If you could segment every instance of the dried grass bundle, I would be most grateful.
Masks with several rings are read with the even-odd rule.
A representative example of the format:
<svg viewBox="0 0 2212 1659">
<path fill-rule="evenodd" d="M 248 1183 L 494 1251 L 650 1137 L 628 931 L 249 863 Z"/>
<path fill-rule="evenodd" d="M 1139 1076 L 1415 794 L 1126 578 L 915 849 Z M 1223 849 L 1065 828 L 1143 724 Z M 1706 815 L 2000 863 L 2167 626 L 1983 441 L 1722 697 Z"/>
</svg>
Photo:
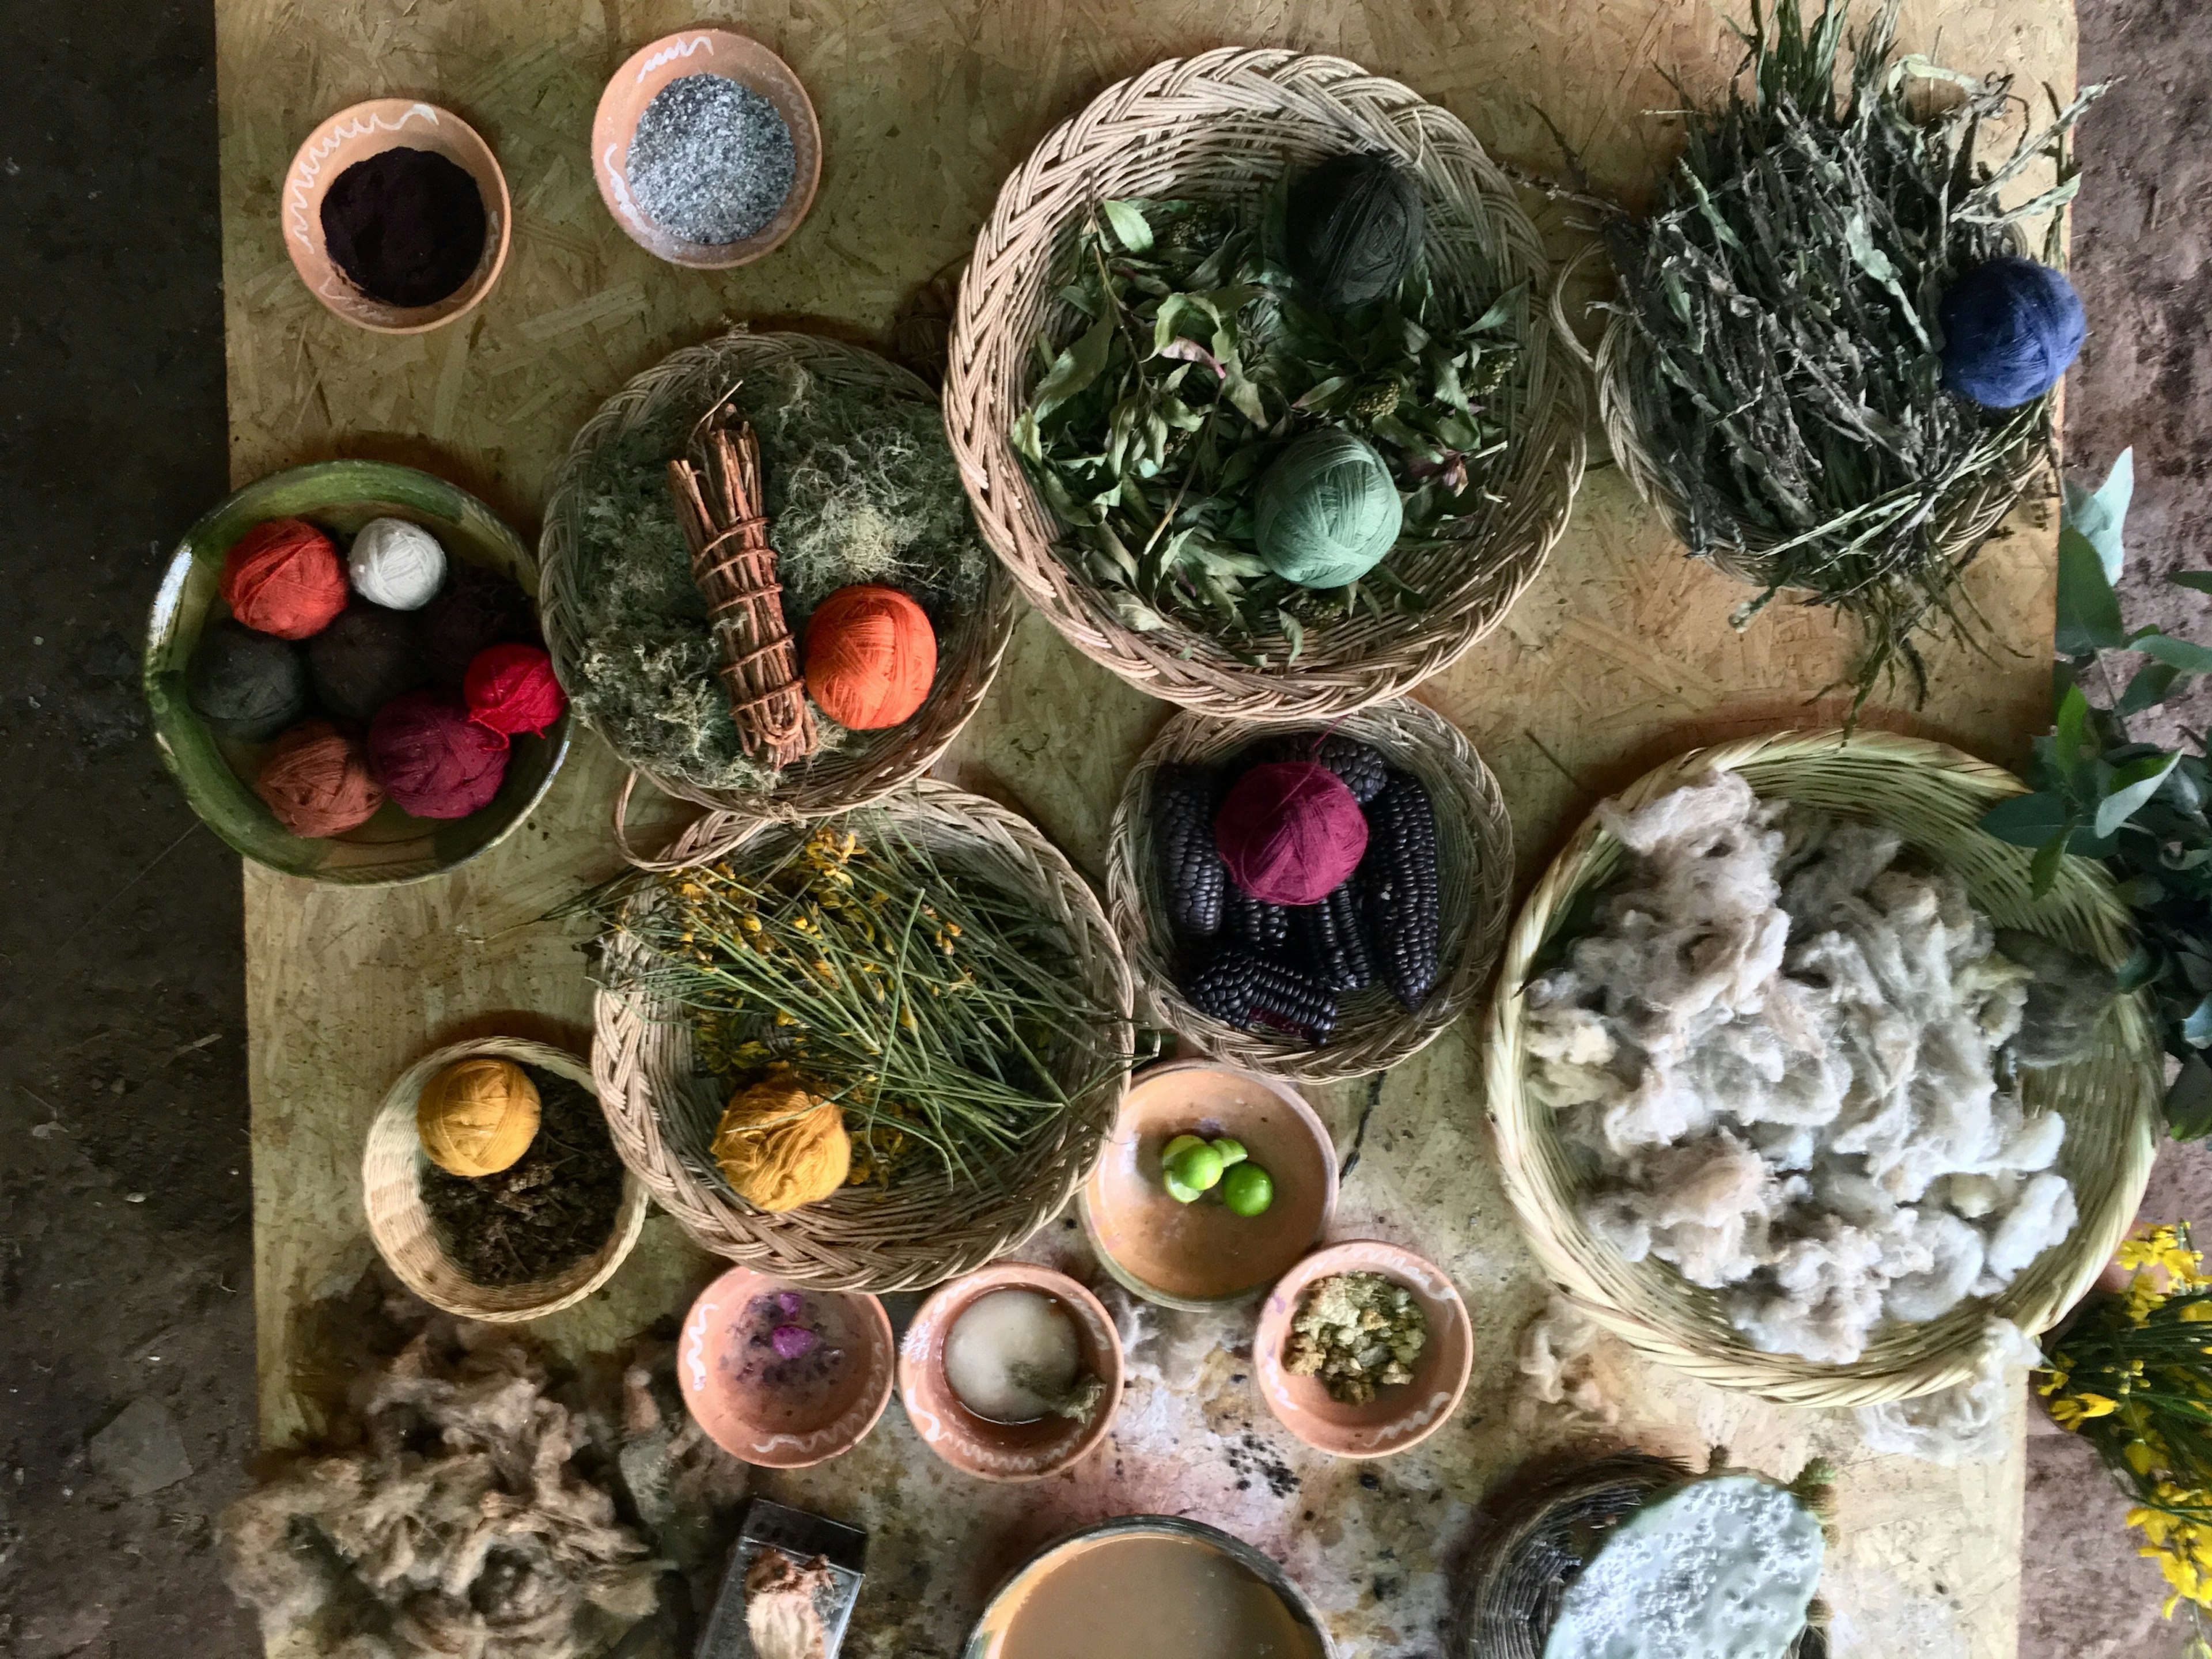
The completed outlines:
<svg viewBox="0 0 2212 1659">
<path fill-rule="evenodd" d="M 2006 77 L 1979 79 L 1896 52 L 1897 0 L 1854 40 L 1840 87 L 1846 4 L 1827 0 L 1809 23 L 1797 0 L 1779 0 L 1770 19 L 1754 0 L 1743 71 L 1719 106 L 1699 108 L 1685 96 L 1686 149 L 1645 217 L 1609 212 L 1604 238 L 1620 278 L 1618 339 L 1608 343 L 1607 403 L 1628 467 L 1664 498 L 1690 547 L 1763 587 L 1732 619 L 1741 627 L 1784 589 L 1844 611 L 1863 631 L 1857 700 L 1900 670 L 1923 696 L 1926 672 L 1914 635 L 1927 626 L 1961 627 L 1957 577 L 2047 455 L 2052 431 L 2049 396 L 2013 410 L 1987 410 L 1942 389 L 1938 301 L 1954 278 L 2015 245 L 2022 220 L 2052 214 L 2043 258 L 2063 258 L 2063 208 L 2077 189 L 2065 137 L 2098 88 L 2061 107 L 1994 169 L 1976 160 L 1978 141 L 2018 105 Z M 2047 158 L 2057 168 L 2053 187 L 2008 206 L 2030 168 Z"/>
</svg>

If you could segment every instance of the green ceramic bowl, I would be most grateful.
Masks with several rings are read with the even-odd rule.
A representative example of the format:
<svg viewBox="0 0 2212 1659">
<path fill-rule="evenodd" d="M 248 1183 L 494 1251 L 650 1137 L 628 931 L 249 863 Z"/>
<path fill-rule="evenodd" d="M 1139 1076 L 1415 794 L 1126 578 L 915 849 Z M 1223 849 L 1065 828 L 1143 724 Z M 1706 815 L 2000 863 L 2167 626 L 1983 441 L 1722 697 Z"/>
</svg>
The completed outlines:
<svg viewBox="0 0 2212 1659">
<path fill-rule="evenodd" d="M 438 538 L 451 557 L 495 571 L 537 596 L 536 561 L 514 533 L 476 498 L 434 476 L 395 464 L 347 460 L 313 465 L 271 475 L 234 493 L 194 525 L 179 543 L 155 600 L 143 678 L 160 751 L 194 809 L 215 832 L 242 855 L 282 872 L 336 884 L 369 886 L 417 880 L 453 868 L 501 841 L 530 813 L 545 793 L 568 751 L 568 714 L 542 735 L 517 737 L 501 792 L 489 805 L 464 819 L 443 822 L 412 818 L 390 801 L 358 829 L 335 838 L 301 838 L 283 827 L 248 786 L 266 745 L 241 744 L 214 732 L 190 706 L 185 672 L 207 623 L 228 613 L 218 592 L 223 560 L 230 546 L 254 525 L 280 516 L 304 517 L 343 540 L 374 517 L 394 516 L 421 523 Z"/>
</svg>

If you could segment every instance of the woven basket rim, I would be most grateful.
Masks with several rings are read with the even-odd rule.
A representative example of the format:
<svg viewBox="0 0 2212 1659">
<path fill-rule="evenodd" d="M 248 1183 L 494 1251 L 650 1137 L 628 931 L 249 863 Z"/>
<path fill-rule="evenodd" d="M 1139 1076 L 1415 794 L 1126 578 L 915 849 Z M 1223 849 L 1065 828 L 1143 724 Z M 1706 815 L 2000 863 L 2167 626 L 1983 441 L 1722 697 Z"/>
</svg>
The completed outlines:
<svg viewBox="0 0 2212 1659">
<path fill-rule="evenodd" d="M 1585 465 L 1588 394 L 1582 372 L 1553 337 L 1545 310 L 1553 276 L 1539 236 L 1508 182 L 1458 117 L 1346 59 L 1283 49 L 1224 48 L 1161 63 L 1115 84 L 1051 131 L 1004 184 L 962 280 L 944 394 L 948 429 L 983 534 L 1029 599 L 1076 649 L 1151 695 L 1220 717 L 1286 723 L 1334 716 L 1401 693 L 1450 664 L 1501 620 L 1561 535 Z M 1493 295 L 1526 282 L 1530 296 L 1519 383 L 1526 389 L 1505 498 L 1474 532 L 1486 556 L 1460 558 L 1465 574 L 1425 584 L 1437 592 L 1430 609 L 1370 625 L 1388 639 L 1340 655 L 1316 629 L 1295 669 L 1278 672 L 1247 667 L 1207 635 L 1176 623 L 1153 634 L 1133 632 L 1054 550 L 1064 536 L 1012 449 L 1008 431 L 1035 371 L 1030 307 L 1046 304 L 1058 242 L 1074 213 L 1109 191 L 1106 179 L 1155 179 L 1182 156 L 1261 155 L 1246 130 L 1263 118 L 1288 142 L 1297 134 L 1396 153 L 1430 187 L 1432 250 L 1449 237 L 1456 266 L 1473 271 L 1479 258 Z M 1365 622 L 1332 630 L 1364 641 Z M 1279 149 L 1258 165 L 1278 166 Z"/>
<path fill-rule="evenodd" d="M 1459 859 L 1472 867 L 1456 908 L 1445 890 L 1443 972 L 1419 1010 L 1409 1012 L 1381 985 L 1348 998 L 1328 1046 L 1311 1048 L 1285 1036 L 1232 1027 L 1197 1010 L 1175 983 L 1170 966 L 1176 951 L 1166 925 L 1156 862 L 1151 856 L 1153 782 L 1162 764 L 1223 760 L 1261 734 L 1252 727 L 1192 712 L 1177 714 L 1165 724 L 1127 775 L 1111 820 L 1107 878 L 1109 910 L 1137 981 L 1146 1017 L 1216 1058 L 1274 1078 L 1315 1084 L 1358 1078 L 1386 1069 L 1420 1051 L 1455 1024 L 1486 986 L 1509 925 L 1515 871 L 1510 820 L 1497 781 L 1465 733 L 1425 703 L 1405 697 L 1369 706 L 1344 718 L 1330 729 L 1380 750 L 1392 763 L 1419 775 L 1431 793 L 1443 864 Z"/>
<path fill-rule="evenodd" d="M 987 563 L 984 596 L 963 634 L 960 651 L 941 653 L 937 684 L 923 710 L 886 741 L 872 739 L 859 751 L 791 767 L 769 791 L 710 788 L 643 763 L 586 718 L 621 760 L 669 795 L 715 810 L 792 822 L 819 817 L 871 803 L 925 773 L 956 739 L 987 696 L 1010 642 L 1016 614 L 1014 586 L 996 559 Z M 793 331 L 755 331 L 742 324 L 722 336 L 671 352 L 608 398 L 578 431 L 563 456 L 544 509 L 538 551 L 541 625 L 559 678 L 573 683 L 581 647 L 569 591 L 573 504 L 583 462 L 609 436 L 647 417 L 665 390 L 682 384 L 702 365 L 740 358 L 815 360 L 836 377 L 909 391 L 921 404 L 938 402 L 927 382 L 880 354 L 834 337 Z"/>
<path fill-rule="evenodd" d="M 416 1116 L 421 1091 L 434 1075 L 462 1060 L 485 1057 L 504 1059 L 552 1073 L 590 1091 L 605 1109 L 587 1063 L 568 1051 L 526 1038 L 492 1036 L 465 1040 L 433 1050 L 401 1072 L 380 1103 L 364 1141 L 362 1187 L 369 1231 L 380 1255 L 411 1292 L 447 1313 L 493 1323 L 521 1323 L 575 1306 L 609 1282 L 638 1242 L 651 1203 L 647 1187 L 625 1167 L 623 1197 L 607 1243 L 560 1273 L 519 1285 L 495 1287 L 469 1282 L 439 1245 L 420 1196 L 419 1175 L 428 1161 L 421 1146 Z"/>
<path fill-rule="evenodd" d="M 871 1229 L 818 1206 L 776 1215 L 756 1212 L 690 1166 L 663 1116 L 673 1066 L 690 1076 L 690 1029 L 668 1005 L 603 987 L 594 999 L 593 1069 L 623 1161 L 703 1249 L 817 1289 L 879 1292 L 923 1288 L 975 1269 L 1025 1241 L 1067 1205 L 1104 1146 L 1129 1083 L 1127 1062 L 1063 1115 L 1053 1136 L 1024 1152 L 1036 1164 L 1029 1189 L 982 1203 L 956 1191 L 931 1192 L 921 1200 L 948 1209 L 963 1201 L 972 1206 L 966 1214 Z M 1066 932 L 1076 961 L 1115 1019 L 1094 1035 L 1093 1057 L 1133 1057 L 1133 981 L 1119 943 L 1094 895 L 1060 851 L 1028 820 L 994 802 L 927 777 L 863 809 L 940 846 L 965 842 L 992 866 L 990 874 L 1020 883 Z M 799 826 L 715 812 L 691 825 L 655 866 L 666 868 L 743 855 L 748 847 L 780 846 Z"/>
<path fill-rule="evenodd" d="M 1593 813 L 1583 822 L 1530 893 L 1508 938 L 1488 1016 L 1483 1063 L 1488 1117 L 1509 1199 L 1547 1278 L 1594 1320 L 1647 1355 L 1706 1382 L 1802 1407 L 1854 1407 L 1912 1397 L 1968 1380 L 1977 1370 L 1989 1316 L 2008 1318 L 2032 1334 L 2045 1329 L 2087 1291 L 2134 1221 L 2155 1154 L 2162 1081 L 2155 1036 L 2139 992 L 2115 1003 L 2092 1060 L 2045 1073 L 2049 1104 L 2067 1116 L 2069 1133 L 2059 1166 L 2072 1182 L 2081 1216 L 2074 1230 L 1993 1298 L 1972 1298 L 1934 1322 L 1883 1325 L 1862 1360 L 1843 1366 L 1758 1351 L 1728 1323 L 1715 1292 L 1697 1290 L 1656 1259 L 1632 1266 L 1593 1238 L 1581 1222 L 1552 1114 L 1525 1085 L 1525 988 L 1541 950 L 1582 893 L 1609 881 L 1621 849 Z M 1939 743 L 1874 732 L 1784 731 L 1686 752 L 1659 766 L 1612 798 L 1624 806 L 1640 805 L 1715 768 L 1751 773 L 1773 787 L 1774 778 L 1820 779 L 1822 768 L 1849 769 L 1857 805 L 1873 790 L 1909 787 L 1926 795 L 1919 818 L 1906 823 L 1891 801 L 1856 812 L 1904 830 L 1908 844 L 1953 838 L 1983 861 L 1970 868 L 1941 859 L 1966 880 L 1977 904 L 2005 925 L 2005 911 L 2027 911 L 2029 849 L 2009 847 L 1973 827 L 1989 806 L 2027 790 L 2010 773 Z M 2051 896 L 2011 923 L 2052 934 L 2117 966 L 2133 939 L 2130 915 L 2107 873 L 2087 859 L 2068 858 Z"/>
</svg>

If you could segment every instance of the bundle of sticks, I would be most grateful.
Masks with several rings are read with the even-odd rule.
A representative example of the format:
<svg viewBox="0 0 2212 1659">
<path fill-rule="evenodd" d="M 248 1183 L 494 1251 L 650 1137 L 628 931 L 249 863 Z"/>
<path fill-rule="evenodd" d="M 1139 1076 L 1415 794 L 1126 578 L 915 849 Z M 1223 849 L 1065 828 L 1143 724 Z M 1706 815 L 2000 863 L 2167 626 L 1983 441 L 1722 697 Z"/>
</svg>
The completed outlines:
<svg viewBox="0 0 2212 1659">
<path fill-rule="evenodd" d="M 750 422 L 739 422 L 732 433 L 727 400 L 710 412 L 692 448 L 698 458 L 670 461 L 669 482 L 690 553 L 693 576 L 706 602 L 720 662 L 717 675 L 723 681 L 745 755 L 779 769 L 813 752 L 818 736 L 804 691 L 797 653 L 784 618 L 775 551 L 768 538 L 757 441 Z"/>
</svg>

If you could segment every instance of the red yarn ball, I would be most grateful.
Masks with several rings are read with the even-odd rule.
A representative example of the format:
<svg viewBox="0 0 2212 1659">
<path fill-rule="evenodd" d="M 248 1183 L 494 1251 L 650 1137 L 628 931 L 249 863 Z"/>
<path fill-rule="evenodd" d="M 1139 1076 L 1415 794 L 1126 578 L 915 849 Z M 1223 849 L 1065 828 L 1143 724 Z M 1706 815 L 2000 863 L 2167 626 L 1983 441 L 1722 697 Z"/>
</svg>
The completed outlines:
<svg viewBox="0 0 2212 1659">
<path fill-rule="evenodd" d="M 502 643 L 489 647 L 472 659 L 464 678 L 464 693 L 472 720 L 505 736 L 541 732 L 558 720 L 567 707 L 567 698 L 553 671 L 549 653 L 542 647 L 518 643 Z"/>
<path fill-rule="evenodd" d="M 1231 879 L 1245 892 L 1263 902 L 1295 906 L 1318 903 L 1352 873 L 1366 848 L 1369 826 L 1354 795 L 1341 778 L 1316 761 L 1297 761 L 1254 766 L 1232 787 L 1216 818 L 1216 846 Z"/>
<path fill-rule="evenodd" d="M 295 836 L 328 838 L 359 826 L 374 814 L 386 796 L 371 775 L 361 744 L 338 732 L 329 722 L 318 720 L 300 724 L 276 738 L 252 786 L 279 822 Z"/>
<path fill-rule="evenodd" d="M 301 641 L 322 631 L 346 606 L 349 590 L 344 564 L 331 538 L 315 526 L 294 517 L 258 524 L 228 550 L 225 558 L 221 592 L 238 621 L 250 628 L 285 639 Z"/>
<path fill-rule="evenodd" d="M 465 817 L 488 805 L 498 792 L 507 764 L 507 738 L 472 720 L 466 705 L 447 693 L 424 690 L 392 700 L 375 714 L 368 735 L 368 761 L 378 780 L 404 811 L 421 819 L 455 819 Z"/>
<path fill-rule="evenodd" d="M 878 585 L 862 584 L 841 588 L 824 599 L 809 619 L 804 640 L 805 690 L 823 712 L 839 724 L 853 730 L 876 730 L 897 726 L 914 715 L 928 699 L 937 665 L 937 641 L 922 606 L 901 590 Z"/>
</svg>

